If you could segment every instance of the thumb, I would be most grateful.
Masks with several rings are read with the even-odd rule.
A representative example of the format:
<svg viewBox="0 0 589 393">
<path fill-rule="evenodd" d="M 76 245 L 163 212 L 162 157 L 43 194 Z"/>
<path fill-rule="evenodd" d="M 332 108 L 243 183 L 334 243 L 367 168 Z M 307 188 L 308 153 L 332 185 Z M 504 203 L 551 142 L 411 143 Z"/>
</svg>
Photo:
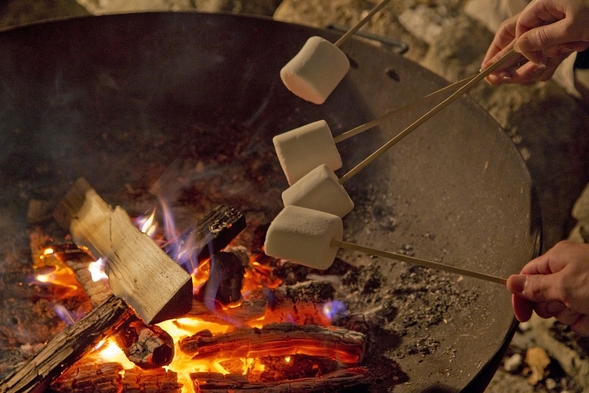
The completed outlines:
<svg viewBox="0 0 589 393">
<path fill-rule="evenodd" d="M 538 274 L 536 275 L 512 275 L 507 282 L 507 288 L 515 295 L 533 302 L 561 301 L 560 297 L 552 280 L 552 275 L 546 275 Z"/>
</svg>

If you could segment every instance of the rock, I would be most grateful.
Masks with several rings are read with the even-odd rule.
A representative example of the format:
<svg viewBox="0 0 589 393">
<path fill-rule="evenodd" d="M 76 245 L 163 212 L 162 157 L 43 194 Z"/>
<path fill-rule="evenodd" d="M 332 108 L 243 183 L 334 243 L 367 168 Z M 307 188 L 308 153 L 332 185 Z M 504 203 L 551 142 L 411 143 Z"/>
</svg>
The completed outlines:
<svg viewBox="0 0 589 393">
<path fill-rule="evenodd" d="M 532 385 L 536 385 L 545 378 L 545 371 L 551 361 L 548 355 L 544 349 L 540 347 L 531 347 L 526 352 L 525 361 L 529 368 L 531 369 L 532 373 L 528 378 L 528 382 Z"/>
<path fill-rule="evenodd" d="M 0 6 L 0 28 L 19 25 L 38 21 L 63 17 L 81 16 L 88 15 L 87 11 L 73 0 L 52 0 L 42 1 L 20 0 L 12 0 L 8 1 L 3 1 Z"/>
<path fill-rule="evenodd" d="M 575 203 L 572 210 L 572 215 L 581 225 L 585 226 L 589 226 L 589 185 L 583 191 L 580 196 Z"/>
<path fill-rule="evenodd" d="M 409 8 L 399 15 L 399 22 L 414 36 L 424 41 L 430 46 L 433 42 L 439 36 L 446 25 L 452 23 L 452 19 L 449 19 L 442 16 L 433 8 L 424 5 L 420 5 L 413 9 Z"/>
<path fill-rule="evenodd" d="M 503 361 L 503 367 L 505 371 L 510 372 L 510 373 L 515 371 L 521 366 L 523 359 L 522 355 L 518 353 L 515 353 L 515 354 L 508 358 Z"/>
<path fill-rule="evenodd" d="M 305 0 L 283 0 L 274 14 L 274 19 L 286 22 L 301 24 L 324 29 L 330 25 L 337 25 L 351 27 L 358 23 L 378 2 L 376 1 L 352 0 L 311 1 Z M 427 47 L 426 43 L 406 30 L 399 21 L 398 16 L 406 9 L 401 1 L 393 1 L 377 13 L 362 27 L 361 31 L 365 31 L 373 34 L 391 38 L 408 43 L 409 49 L 405 56 L 413 60 L 417 60 L 423 56 Z M 345 53 L 345 44 L 341 46 Z"/>
</svg>

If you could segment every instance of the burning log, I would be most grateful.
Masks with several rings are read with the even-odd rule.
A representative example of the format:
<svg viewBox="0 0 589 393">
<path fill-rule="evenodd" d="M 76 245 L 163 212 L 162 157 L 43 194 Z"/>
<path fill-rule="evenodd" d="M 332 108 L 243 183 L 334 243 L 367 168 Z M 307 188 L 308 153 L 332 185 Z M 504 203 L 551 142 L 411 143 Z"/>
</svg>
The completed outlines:
<svg viewBox="0 0 589 393">
<path fill-rule="evenodd" d="M 244 392 L 262 391 L 268 393 L 321 392 L 338 390 L 356 387 L 369 384 L 372 378 L 368 370 L 362 367 L 354 367 L 336 371 L 318 377 L 310 378 L 304 378 L 274 382 L 250 382 L 246 376 L 234 374 L 225 375 L 216 373 L 191 373 L 190 376 L 197 391 L 209 393 L 225 393 L 229 391 L 237 393 Z"/>
<path fill-rule="evenodd" d="M 189 337 L 182 339 L 179 343 L 179 349 L 189 355 L 193 355 L 193 359 L 199 359 L 207 360 L 215 358 L 262 358 L 272 356 L 286 356 L 298 354 L 330 358 L 348 366 L 357 365 L 361 362 L 365 345 L 365 335 L 361 333 L 342 329 L 329 329 L 314 325 L 299 326 L 286 323 L 267 324 L 262 328 L 239 328 L 229 333 L 214 336 L 207 329 Z"/>
<path fill-rule="evenodd" d="M 119 363 L 113 362 L 100 363 L 93 356 L 82 360 L 65 372 L 51 387 L 51 391 L 76 393 L 95 392 L 109 393 L 126 392 L 181 393 L 182 385 L 178 382 L 176 373 L 162 369 L 148 370 L 135 369 L 125 370 Z"/>
<path fill-rule="evenodd" d="M 114 336 L 117 343 L 131 362 L 143 369 L 152 369 L 161 367 L 169 364 L 172 360 L 174 356 L 174 342 L 172 337 L 164 330 L 156 325 L 147 325 L 141 320 L 129 320 Z"/>
<path fill-rule="evenodd" d="M 111 295 L 106 302 L 95 308 L 74 324 L 70 325 L 54 338 L 38 353 L 22 367 L 16 370 L 1 382 L 0 387 L 0 393 L 19 392 L 39 392 L 43 390 L 66 369 L 90 349 L 97 345 L 100 341 L 119 329 L 133 313 L 122 300 Z"/>
<path fill-rule="evenodd" d="M 196 295 L 196 299 L 204 302 L 213 301 L 217 301 L 224 305 L 228 305 L 236 302 L 242 299 L 241 291 L 245 270 L 240 259 L 234 254 L 230 252 L 220 252 L 212 254 L 210 261 L 210 270 L 208 279 Z"/>
<path fill-rule="evenodd" d="M 169 246 L 164 250 L 182 265 L 181 266 L 190 273 L 201 263 L 210 258 L 214 253 L 224 249 L 246 226 L 245 216 L 239 211 L 235 209 L 221 204 L 193 226 L 184 232 L 173 246 Z M 182 255 L 187 252 L 189 255 Z M 188 250 L 183 252 L 178 250 Z"/>
<path fill-rule="evenodd" d="M 322 310 L 323 304 L 333 299 L 335 291 L 331 283 L 327 282 L 308 281 L 287 286 L 283 285 L 272 290 L 266 289 L 253 290 L 248 298 L 243 301 L 239 307 L 225 309 L 215 302 L 214 308 L 210 308 L 208 304 L 195 300 L 191 310 L 186 316 L 196 317 L 204 321 L 225 324 L 228 320 L 235 326 L 244 326 L 248 322 L 264 318 L 264 323 L 283 322 L 288 321 L 303 325 L 314 324 L 328 326 L 329 322 Z"/>
</svg>

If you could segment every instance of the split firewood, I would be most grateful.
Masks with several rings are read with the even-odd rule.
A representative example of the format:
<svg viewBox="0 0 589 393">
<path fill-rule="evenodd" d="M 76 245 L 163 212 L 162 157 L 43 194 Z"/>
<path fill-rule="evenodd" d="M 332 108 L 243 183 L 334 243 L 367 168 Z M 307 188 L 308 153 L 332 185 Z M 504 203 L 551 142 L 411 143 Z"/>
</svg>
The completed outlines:
<svg viewBox="0 0 589 393">
<path fill-rule="evenodd" d="M 7 393 L 40 392 L 45 391 L 49 384 L 67 368 L 80 358 L 90 349 L 94 347 L 102 340 L 120 328 L 133 313 L 122 300 L 111 295 L 105 303 L 93 309 L 80 320 L 66 328 L 49 342 L 46 346 L 24 365 L 12 373 L 0 383 L 0 393 Z"/>
<path fill-rule="evenodd" d="M 106 262 L 106 273 L 109 277 L 109 286 L 115 295 L 124 299 L 147 324 L 155 323 L 181 316 L 190 309 L 192 301 L 192 277 L 176 263 L 148 236 L 135 227 L 127 213 L 120 206 L 113 209 L 96 193 L 84 179 L 79 179 L 58 205 L 54 214 L 56 221 L 64 228 L 68 228 L 75 245 L 87 247 L 95 257 L 103 257 Z"/>
<path fill-rule="evenodd" d="M 228 206 L 220 205 L 184 232 L 175 243 L 165 248 L 166 253 L 178 261 L 185 270 L 191 273 L 204 261 L 210 258 L 210 256 L 226 247 L 246 226 L 245 216 L 238 210 Z"/>
<path fill-rule="evenodd" d="M 193 359 L 204 360 L 227 358 L 261 358 L 271 356 L 286 356 L 298 354 L 330 358 L 349 366 L 357 365 L 361 362 L 365 347 L 365 334 L 344 329 L 323 328 L 315 325 L 300 326 L 287 323 L 268 324 L 261 328 L 239 328 L 229 333 L 214 335 L 206 329 L 192 336 L 182 339 L 179 343 L 179 349 L 189 355 L 193 355 Z"/>
<path fill-rule="evenodd" d="M 299 392 L 303 393 L 314 392 L 336 391 L 367 385 L 371 382 L 372 377 L 367 369 L 363 367 L 353 367 L 328 373 L 319 377 L 309 378 L 303 378 L 273 382 L 250 382 L 246 376 L 237 374 L 231 374 L 225 375 L 218 373 L 191 373 L 190 376 L 194 384 L 196 391 L 210 393 L 225 393 L 229 391 L 236 393 L 243 392 L 258 392 L 262 391 L 266 393 L 292 393 Z"/>
</svg>

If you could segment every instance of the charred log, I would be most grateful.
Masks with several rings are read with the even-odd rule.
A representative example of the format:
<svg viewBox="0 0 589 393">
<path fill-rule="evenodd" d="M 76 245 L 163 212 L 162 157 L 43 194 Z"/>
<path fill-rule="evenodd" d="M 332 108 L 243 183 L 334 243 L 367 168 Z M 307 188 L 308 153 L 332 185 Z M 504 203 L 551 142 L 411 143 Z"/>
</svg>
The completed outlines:
<svg viewBox="0 0 589 393">
<path fill-rule="evenodd" d="M 84 317 L 61 332 L 22 367 L 12 373 L 0 385 L 0 392 L 4 393 L 13 392 L 38 392 L 44 389 L 66 369 L 103 339 L 119 329 L 132 314 L 131 310 L 127 306 L 124 301 L 111 295 L 106 302 L 93 309 Z"/>
<path fill-rule="evenodd" d="M 245 270 L 241 260 L 234 254 L 230 252 L 217 252 L 212 255 L 210 259 L 210 270 L 208 279 L 199 290 L 195 298 L 203 302 L 216 301 L 224 305 L 228 305 L 240 301 L 242 298 L 241 292 Z"/>
<path fill-rule="evenodd" d="M 187 230 L 181 235 L 176 243 L 166 248 L 165 251 L 187 271 L 190 273 L 199 266 L 199 264 L 208 259 L 215 253 L 226 247 L 246 226 L 245 216 L 239 211 L 235 209 L 221 204 L 208 214 L 201 220 Z M 182 256 L 179 250 L 189 250 L 184 252 Z"/>
<path fill-rule="evenodd" d="M 129 360 L 142 369 L 153 369 L 168 365 L 172 360 L 174 356 L 174 342 L 172 337 L 164 330 L 156 325 L 146 325 L 142 320 L 129 320 L 116 334 L 114 338 Z"/>
<path fill-rule="evenodd" d="M 82 360 L 68 370 L 54 382 L 49 391 L 54 392 L 85 393 L 89 391 L 101 393 L 136 392 L 169 393 L 181 393 L 182 385 L 177 380 L 177 374 L 163 369 L 145 370 L 138 369 L 126 370 L 118 363 L 109 362 L 101 363 L 92 358 Z"/>
<path fill-rule="evenodd" d="M 268 324 L 262 328 L 239 328 L 232 332 L 214 336 L 207 330 L 198 333 L 190 337 L 182 339 L 179 343 L 180 350 L 189 355 L 193 355 L 193 359 L 246 358 L 262 358 L 272 356 L 286 356 L 300 354 L 335 359 L 345 365 L 356 365 L 360 363 L 364 352 L 365 340 L 365 334 L 342 329 L 329 329 L 314 325 L 300 326 L 287 323 Z"/>
<path fill-rule="evenodd" d="M 214 373 L 192 373 L 191 378 L 197 391 L 210 393 L 243 392 L 263 391 L 269 393 L 321 392 L 332 391 L 338 391 L 369 384 L 372 379 L 368 370 L 362 367 L 356 367 L 343 370 L 335 371 L 317 378 L 304 378 L 275 382 L 250 382 L 246 376 L 233 374 L 225 375 Z"/>
</svg>

